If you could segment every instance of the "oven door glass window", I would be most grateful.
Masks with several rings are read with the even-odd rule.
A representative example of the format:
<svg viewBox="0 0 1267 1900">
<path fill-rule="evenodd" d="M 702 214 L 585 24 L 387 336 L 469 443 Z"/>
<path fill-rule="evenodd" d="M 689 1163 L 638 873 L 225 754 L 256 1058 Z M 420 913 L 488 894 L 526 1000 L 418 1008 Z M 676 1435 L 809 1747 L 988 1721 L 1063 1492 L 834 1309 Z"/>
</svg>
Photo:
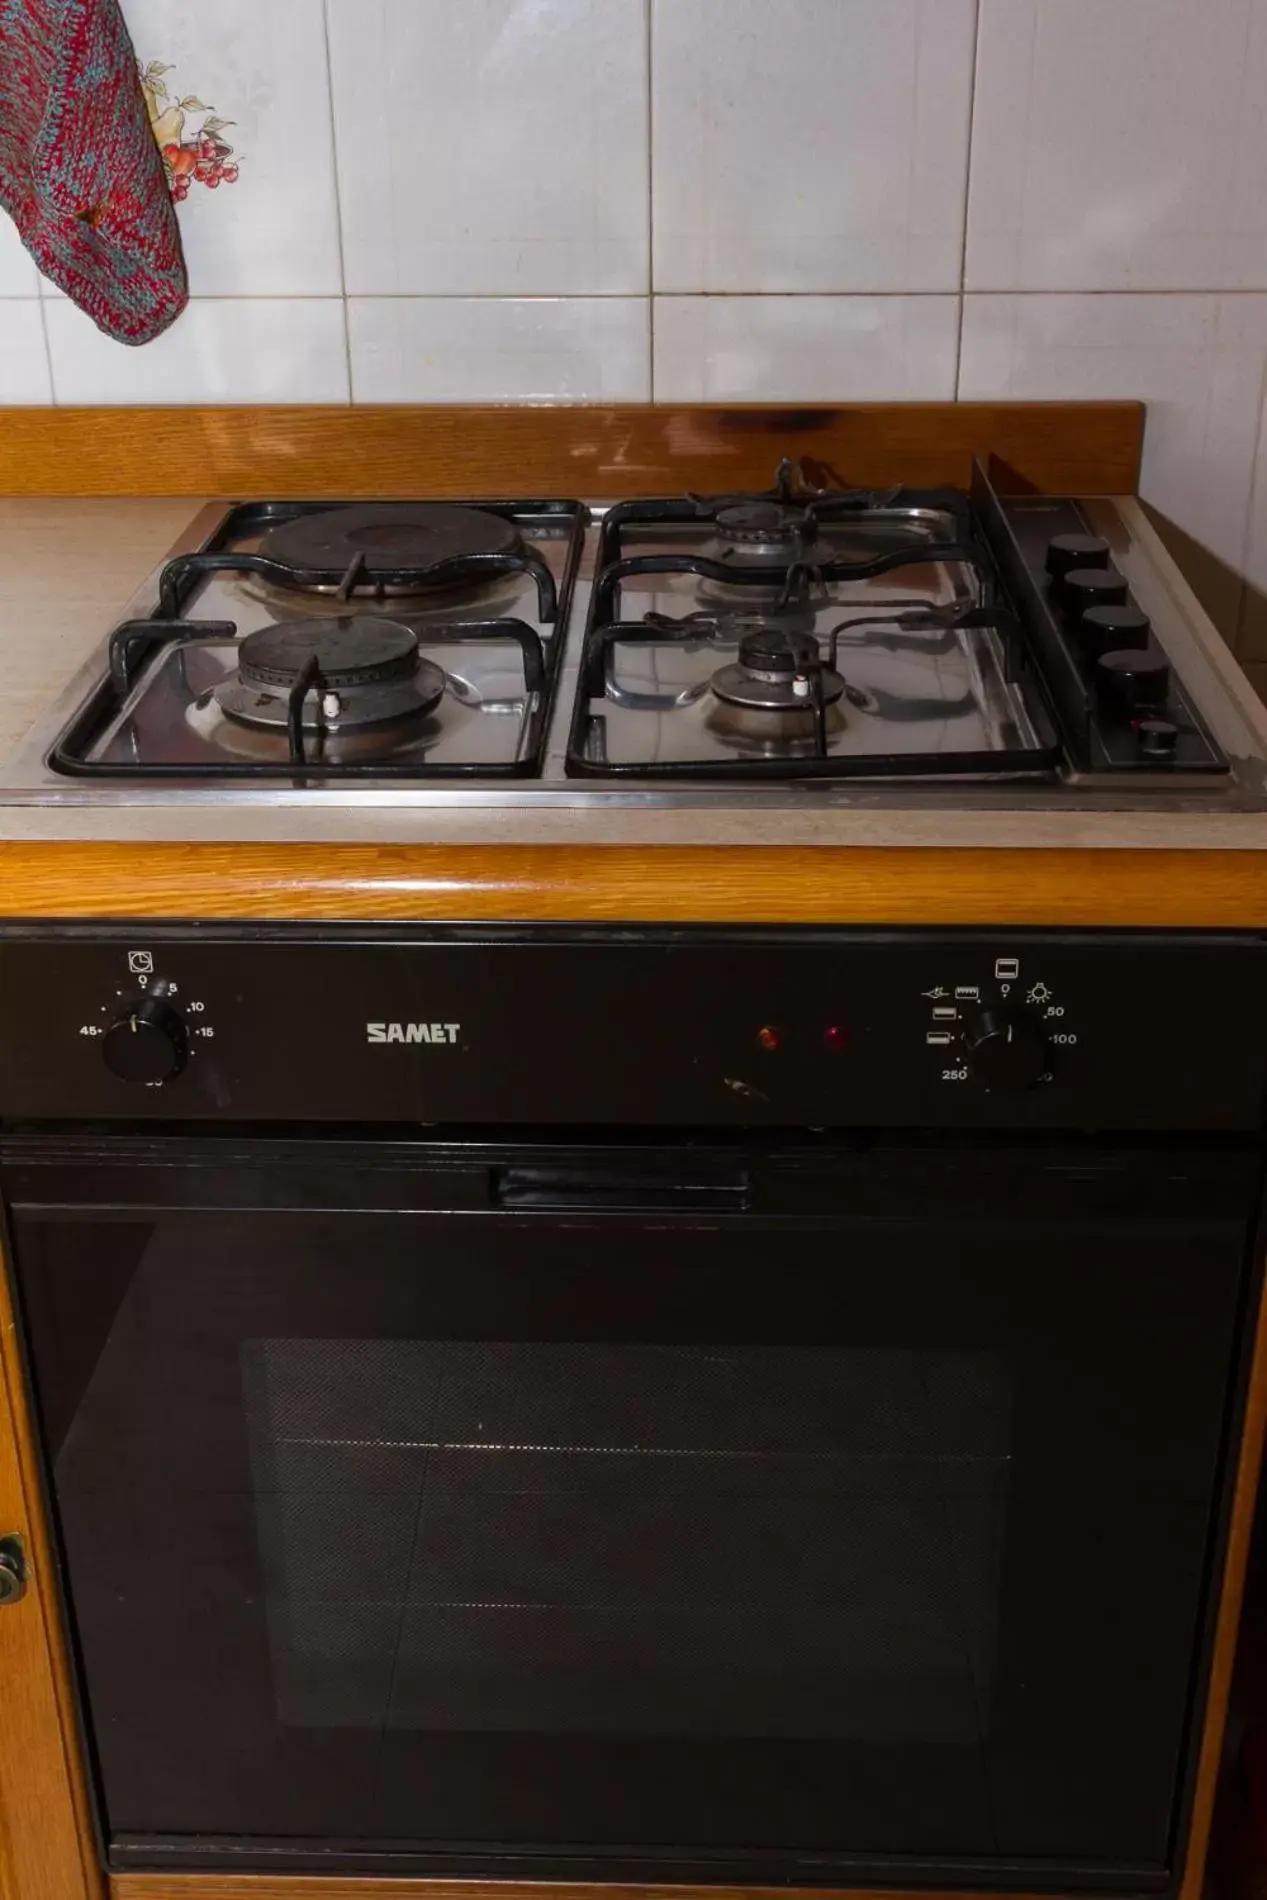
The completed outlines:
<svg viewBox="0 0 1267 1900">
<path fill-rule="evenodd" d="M 434 1857 L 442 1865 L 788 1867 L 918 1861 L 1161 1870 L 1172 1851 L 1243 1282 L 1247 1205 L 1219 1214 L 1218 1191 L 1175 1163 L 1151 1189 L 1069 1170 L 1058 1214 L 1001 1217 L 974 1203 L 968 1155 L 951 1205 L 855 1183 L 841 1210 L 798 1219 L 246 1208 L 246 1175 L 195 1206 L 93 1207 L 19 1204 L 12 1229 L 107 1831 L 124 1859 L 149 1843 L 289 1847 Z"/>
</svg>

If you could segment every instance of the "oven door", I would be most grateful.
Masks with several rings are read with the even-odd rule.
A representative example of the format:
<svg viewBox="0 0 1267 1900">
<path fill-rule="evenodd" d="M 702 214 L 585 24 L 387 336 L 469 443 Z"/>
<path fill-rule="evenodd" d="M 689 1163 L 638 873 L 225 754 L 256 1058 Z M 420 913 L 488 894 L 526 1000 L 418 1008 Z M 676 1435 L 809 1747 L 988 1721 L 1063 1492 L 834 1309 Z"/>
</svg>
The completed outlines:
<svg viewBox="0 0 1267 1900">
<path fill-rule="evenodd" d="M 53 1495 L 104 1833 L 113 1865 L 716 1878 L 1162 1888 L 1179 1852 L 1250 1270 L 1259 1163 L 1242 1150 L 879 1145 L 867 1148 L 566 1150 L 208 1139 L 9 1142 L 3 1166 L 11 1249 Z"/>
</svg>

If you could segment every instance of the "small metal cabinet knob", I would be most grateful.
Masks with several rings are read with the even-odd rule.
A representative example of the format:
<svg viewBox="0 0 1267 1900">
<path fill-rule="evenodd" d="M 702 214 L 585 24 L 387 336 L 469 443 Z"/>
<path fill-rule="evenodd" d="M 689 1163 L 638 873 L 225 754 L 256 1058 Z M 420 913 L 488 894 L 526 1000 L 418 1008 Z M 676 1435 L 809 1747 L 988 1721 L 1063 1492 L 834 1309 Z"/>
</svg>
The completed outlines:
<svg viewBox="0 0 1267 1900">
<path fill-rule="evenodd" d="M 0 1608 L 17 1602 L 24 1596 L 27 1586 L 27 1568 L 23 1539 L 18 1533 L 0 1537 Z"/>
</svg>

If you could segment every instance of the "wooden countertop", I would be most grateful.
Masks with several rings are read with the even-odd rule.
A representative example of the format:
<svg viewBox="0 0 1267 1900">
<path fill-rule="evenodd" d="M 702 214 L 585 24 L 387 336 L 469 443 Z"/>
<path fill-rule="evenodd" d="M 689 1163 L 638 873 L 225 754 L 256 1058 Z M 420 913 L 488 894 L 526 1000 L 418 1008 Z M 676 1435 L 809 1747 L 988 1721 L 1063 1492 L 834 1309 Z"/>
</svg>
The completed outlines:
<svg viewBox="0 0 1267 1900">
<path fill-rule="evenodd" d="M 189 500 L 131 499 L 48 500 L 0 497 L 0 759 L 10 754 L 97 644 L 148 571 L 162 559 L 195 510 Z"/>
</svg>

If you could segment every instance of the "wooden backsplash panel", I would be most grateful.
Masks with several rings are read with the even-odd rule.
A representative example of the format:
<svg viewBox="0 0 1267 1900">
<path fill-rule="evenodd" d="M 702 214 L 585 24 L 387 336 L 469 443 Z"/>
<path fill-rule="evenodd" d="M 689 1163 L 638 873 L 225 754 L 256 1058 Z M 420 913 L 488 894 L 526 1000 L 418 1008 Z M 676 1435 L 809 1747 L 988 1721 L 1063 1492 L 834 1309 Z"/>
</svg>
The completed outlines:
<svg viewBox="0 0 1267 1900">
<path fill-rule="evenodd" d="M 0 494 L 33 496 L 176 495 L 230 498 L 249 493 L 283 497 L 500 495 L 601 498 L 678 492 L 765 488 L 781 454 L 807 458 L 829 479 L 848 485 L 966 486 L 974 455 L 995 455 L 1001 485 L 1050 493 L 1133 493 L 1137 486 L 1145 414 L 1138 402 L 881 404 L 828 408 L 515 407 L 411 406 L 0 409 Z M 179 454 L 158 455 L 163 443 L 179 444 Z"/>
</svg>

